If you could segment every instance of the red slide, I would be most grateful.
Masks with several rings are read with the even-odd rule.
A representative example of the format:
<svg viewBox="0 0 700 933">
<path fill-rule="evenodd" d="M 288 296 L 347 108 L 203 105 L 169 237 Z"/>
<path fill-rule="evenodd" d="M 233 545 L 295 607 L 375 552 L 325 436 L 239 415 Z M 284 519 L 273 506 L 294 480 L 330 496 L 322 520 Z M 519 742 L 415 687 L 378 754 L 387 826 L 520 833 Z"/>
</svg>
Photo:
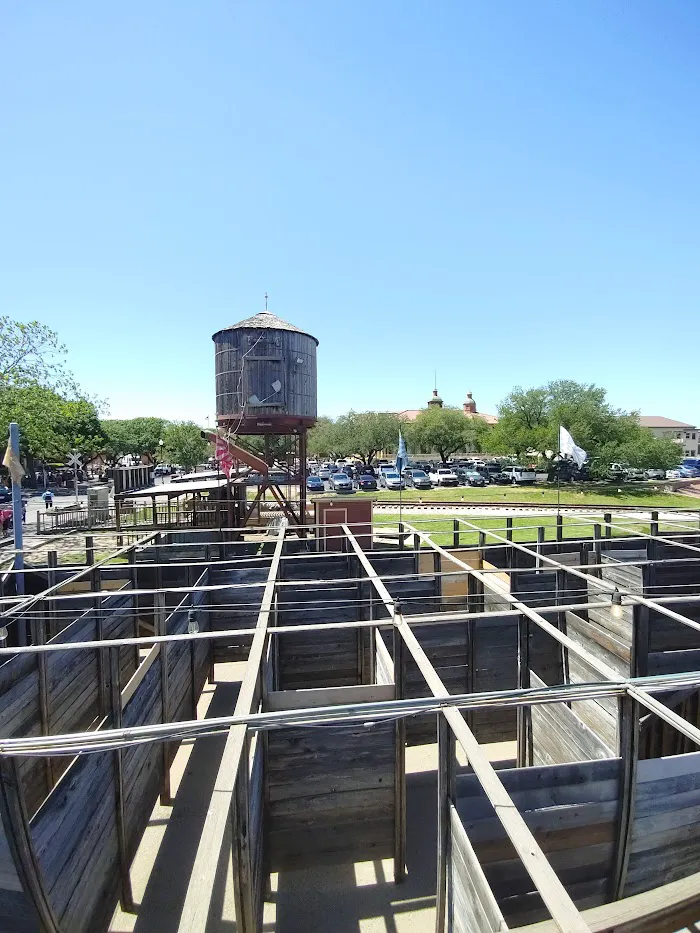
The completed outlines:
<svg viewBox="0 0 700 933">
<path fill-rule="evenodd" d="M 266 476 L 269 471 L 269 467 L 265 461 L 212 431 L 202 431 L 202 435 L 215 446 L 218 440 L 223 440 L 226 444 L 231 455 L 234 459 L 244 463 L 261 474 Z"/>
</svg>

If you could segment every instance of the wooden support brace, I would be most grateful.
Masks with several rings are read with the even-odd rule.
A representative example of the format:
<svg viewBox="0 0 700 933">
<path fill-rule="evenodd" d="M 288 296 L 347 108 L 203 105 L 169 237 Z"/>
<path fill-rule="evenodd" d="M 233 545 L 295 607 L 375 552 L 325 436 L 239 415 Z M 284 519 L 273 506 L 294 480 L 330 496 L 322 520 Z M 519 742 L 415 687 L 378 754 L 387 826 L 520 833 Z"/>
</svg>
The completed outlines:
<svg viewBox="0 0 700 933">
<path fill-rule="evenodd" d="M 438 768 L 437 773 L 438 795 L 437 872 L 435 933 L 445 933 L 447 895 L 447 864 L 450 851 L 450 826 L 449 811 L 450 805 L 455 799 L 456 761 L 456 746 L 454 734 L 443 714 L 438 713 Z"/>
<path fill-rule="evenodd" d="M 405 773 L 405 752 L 406 730 L 404 717 L 396 720 L 395 726 L 394 813 L 394 883 L 400 883 L 405 879 L 406 845 L 406 796 Z M 393 647 L 394 665 L 395 699 L 403 699 L 405 695 L 405 665 L 404 642 L 398 632 L 394 631 Z"/>
<path fill-rule="evenodd" d="M 120 898 L 122 909 L 128 913 L 135 910 L 130 877 L 125 810 L 124 780 L 122 750 L 117 748 L 113 753 L 113 771 L 115 795 L 115 808 L 121 893 Z M 119 648 L 109 648 L 110 681 L 111 685 L 110 698 L 111 713 L 113 728 L 118 729 L 122 728 L 122 711 L 119 654 Z"/>
<path fill-rule="evenodd" d="M 632 696 L 626 695 L 619 698 L 620 722 L 619 732 L 620 740 L 620 756 L 622 760 L 620 786 L 615 857 L 609 895 L 610 900 L 617 900 L 623 897 L 629 859 L 635 810 L 635 797 L 636 779 L 639 745 L 639 719 L 640 711 L 639 704 Z"/>
<path fill-rule="evenodd" d="M 47 655 L 40 651 L 36 656 L 38 679 L 39 709 L 42 735 L 50 735 L 49 688 L 47 674 Z M 31 630 L 32 642 L 37 645 L 42 645 L 46 644 L 44 615 L 36 609 L 31 618 Z M 43 759 L 45 763 L 47 795 L 53 787 L 55 782 L 52 759 L 48 756 Z"/>
<path fill-rule="evenodd" d="M 520 689 L 527 689 L 530 685 L 530 637 L 530 620 L 521 615 L 518 619 L 518 685 Z M 531 715 L 529 706 L 518 706 L 517 711 L 517 767 L 527 767 L 530 761 L 529 748 Z"/>
<path fill-rule="evenodd" d="M 162 720 L 163 724 L 169 721 L 170 706 L 169 699 L 168 654 L 169 644 L 163 641 L 160 645 Z M 161 805 L 168 805 L 172 803 L 170 780 L 170 742 L 161 742 L 162 764 L 162 776 L 160 796 Z M 165 592 L 154 593 L 154 630 L 157 635 L 166 635 L 166 621 Z"/>
</svg>

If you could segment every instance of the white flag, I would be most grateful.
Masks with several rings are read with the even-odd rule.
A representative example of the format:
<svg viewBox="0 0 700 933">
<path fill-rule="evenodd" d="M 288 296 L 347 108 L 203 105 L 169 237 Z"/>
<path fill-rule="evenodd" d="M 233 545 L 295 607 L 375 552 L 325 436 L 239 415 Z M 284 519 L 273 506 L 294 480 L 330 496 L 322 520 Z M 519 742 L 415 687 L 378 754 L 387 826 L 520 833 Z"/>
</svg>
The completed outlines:
<svg viewBox="0 0 700 933">
<path fill-rule="evenodd" d="M 24 469 L 16 454 L 14 452 L 8 440 L 8 444 L 2 464 L 8 469 L 13 483 L 19 485 L 25 473 Z"/>
<path fill-rule="evenodd" d="M 576 463 L 579 468 L 581 467 L 587 458 L 587 452 L 581 448 L 577 446 L 572 436 L 566 428 L 560 425 L 559 434 L 559 450 L 561 455 L 570 456 Z"/>
</svg>

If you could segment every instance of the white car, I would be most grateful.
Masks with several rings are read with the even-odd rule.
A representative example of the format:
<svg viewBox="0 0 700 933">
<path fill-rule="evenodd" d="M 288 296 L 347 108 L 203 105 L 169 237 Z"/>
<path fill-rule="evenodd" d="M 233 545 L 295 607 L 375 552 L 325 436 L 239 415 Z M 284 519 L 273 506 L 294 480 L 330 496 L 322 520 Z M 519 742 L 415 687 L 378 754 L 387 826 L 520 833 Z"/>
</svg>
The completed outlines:
<svg viewBox="0 0 700 933">
<path fill-rule="evenodd" d="M 665 474 L 666 479 L 681 479 L 681 472 L 677 469 L 673 469 L 671 470 L 667 470 Z"/>
<path fill-rule="evenodd" d="M 332 474 L 336 471 L 334 467 L 332 469 L 329 465 L 325 464 L 318 469 L 318 474 L 319 478 L 325 481 L 329 480 Z"/>
<path fill-rule="evenodd" d="M 521 485 L 534 484 L 536 481 L 536 472 L 519 465 L 505 466 L 501 472 L 509 478 L 512 485 Z"/>
<path fill-rule="evenodd" d="M 451 468 L 439 468 L 436 474 L 438 486 L 459 486 L 459 478 L 456 473 L 455 474 Z"/>
</svg>

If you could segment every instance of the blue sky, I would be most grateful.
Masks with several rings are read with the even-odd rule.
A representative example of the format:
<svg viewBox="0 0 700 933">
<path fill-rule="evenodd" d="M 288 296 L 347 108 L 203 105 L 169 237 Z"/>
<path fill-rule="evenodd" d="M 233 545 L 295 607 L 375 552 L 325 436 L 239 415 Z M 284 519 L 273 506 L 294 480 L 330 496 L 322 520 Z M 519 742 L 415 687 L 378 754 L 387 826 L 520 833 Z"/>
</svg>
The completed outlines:
<svg viewBox="0 0 700 933">
<path fill-rule="evenodd" d="M 271 311 L 319 337 L 319 412 L 423 406 L 436 379 L 445 402 L 459 405 L 471 389 L 481 410 L 490 412 L 513 385 L 529 386 L 564 377 L 605 385 L 616 406 L 697 422 L 700 418 L 696 376 L 700 328 L 700 6 L 693 0 L 616 2 L 471 2 L 467 0 L 277 0 L 147 0 L 17 3 L 4 1 L 0 23 L 0 314 L 49 323 L 69 346 L 69 363 L 86 389 L 109 399 L 113 417 L 153 414 L 201 421 L 213 411 L 213 332 L 263 309 L 266 290 Z"/>
</svg>

